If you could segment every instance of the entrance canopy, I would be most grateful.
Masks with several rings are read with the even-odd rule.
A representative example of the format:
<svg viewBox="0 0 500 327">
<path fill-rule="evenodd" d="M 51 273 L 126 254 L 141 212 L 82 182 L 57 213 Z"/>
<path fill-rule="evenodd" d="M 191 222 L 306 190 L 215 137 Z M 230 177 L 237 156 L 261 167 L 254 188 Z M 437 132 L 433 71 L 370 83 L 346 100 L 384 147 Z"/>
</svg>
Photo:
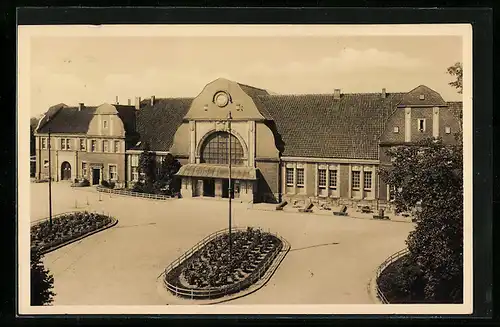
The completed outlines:
<svg viewBox="0 0 500 327">
<path fill-rule="evenodd" d="M 180 176 L 191 177 L 208 178 L 212 178 L 229 179 L 229 167 L 227 166 L 216 165 L 206 164 L 186 164 L 180 168 L 176 175 Z M 250 167 L 246 167 L 239 166 L 231 168 L 231 179 L 248 180 L 256 180 L 256 168 Z"/>
</svg>

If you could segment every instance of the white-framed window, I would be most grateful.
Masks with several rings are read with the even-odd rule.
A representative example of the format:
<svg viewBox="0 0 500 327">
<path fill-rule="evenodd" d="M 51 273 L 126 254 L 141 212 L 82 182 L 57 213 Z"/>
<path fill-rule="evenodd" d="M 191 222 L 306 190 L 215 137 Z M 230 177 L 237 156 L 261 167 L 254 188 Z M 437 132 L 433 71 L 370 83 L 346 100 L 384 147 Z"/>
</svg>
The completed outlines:
<svg viewBox="0 0 500 327">
<path fill-rule="evenodd" d="M 286 185 L 289 186 L 294 186 L 294 169 L 292 168 L 286 168 Z"/>
<path fill-rule="evenodd" d="M 61 150 L 65 150 L 66 148 L 66 140 L 65 138 L 61 138 L 60 141 L 60 148 Z"/>
<path fill-rule="evenodd" d="M 82 175 L 85 179 L 87 176 L 87 164 L 86 162 L 82 162 Z"/>
<path fill-rule="evenodd" d="M 418 124 L 417 127 L 420 132 L 424 132 L 426 129 L 426 120 L 424 119 L 419 119 L 417 120 Z"/>
<path fill-rule="evenodd" d="M 132 181 L 138 181 L 139 175 L 138 171 L 138 167 L 136 166 L 135 166 L 131 168 Z"/>
<path fill-rule="evenodd" d="M 66 139 L 66 150 L 71 150 L 71 139 Z"/>
<path fill-rule="evenodd" d="M 96 152 L 97 150 L 97 141 L 95 140 L 91 140 L 91 152 Z"/>
<path fill-rule="evenodd" d="M 352 189 L 359 189 L 360 187 L 360 171 L 352 171 Z"/>
<path fill-rule="evenodd" d="M 395 133 L 399 133 L 399 127 L 398 126 L 394 126 L 393 131 Z"/>
<path fill-rule="evenodd" d="M 448 126 L 445 127 L 445 132 L 446 134 L 450 134 L 451 132 L 451 128 Z"/>
<path fill-rule="evenodd" d="M 139 163 L 139 156 L 137 155 L 131 155 L 131 166 L 136 167 L 138 167 Z"/>
<path fill-rule="evenodd" d="M 337 187 L 337 172 L 339 172 L 335 169 L 330 169 L 329 172 L 329 188 L 332 189 L 336 189 Z"/>
<path fill-rule="evenodd" d="M 372 186 L 372 172 L 370 171 L 365 171 L 364 174 L 364 189 L 367 190 L 371 190 Z"/>
<path fill-rule="evenodd" d="M 103 120 L 103 127 L 105 130 L 108 126 L 108 124 L 107 120 Z"/>
<path fill-rule="evenodd" d="M 41 148 L 43 149 L 47 149 L 47 138 L 43 137 L 42 139 L 41 137 Z"/>
<path fill-rule="evenodd" d="M 304 168 L 297 168 L 296 171 L 296 183 L 298 188 L 303 188 L 304 186 Z"/>
<path fill-rule="evenodd" d="M 114 141 L 114 152 L 117 153 L 120 151 L 120 141 Z"/>
<path fill-rule="evenodd" d="M 85 151 L 86 147 L 86 140 L 84 139 L 80 139 L 79 141 L 79 145 L 80 151 Z"/>
<path fill-rule="evenodd" d="M 326 176 L 327 172 L 326 169 L 318 169 L 318 187 L 321 188 L 326 188 L 327 184 L 326 182 L 327 174 Z"/>
<path fill-rule="evenodd" d="M 108 152 L 109 150 L 109 145 L 107 140 L 103 140 L 102 142 L 102 146 L 103 152 Z"/>
<path fill-rule="evenodd" d="M 112 180 L 117 180 L 117 166 L 115 165 L 109 165 L 109 179 Z"/>
</svg>

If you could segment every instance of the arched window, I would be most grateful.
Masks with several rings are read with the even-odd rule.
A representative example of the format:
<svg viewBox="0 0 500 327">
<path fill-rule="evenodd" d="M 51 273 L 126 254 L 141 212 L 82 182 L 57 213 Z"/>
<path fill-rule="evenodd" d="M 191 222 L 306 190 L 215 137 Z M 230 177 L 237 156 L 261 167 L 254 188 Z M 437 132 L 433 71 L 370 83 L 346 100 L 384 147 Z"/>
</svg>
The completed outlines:
<svg viewBox="0 0 500 327">
<path fill-rule="evenodd" d="M 201 163 L 214 164 L 228 164 L 229 148 L 229 141 L 231 145 L 231 163 L 235 165 L 243 165 L 244 151 L 242 146 L 236 137 L 226 132 L 216 132 L 208 137 L 203 145 L 201 152 Z"/>
</svg>

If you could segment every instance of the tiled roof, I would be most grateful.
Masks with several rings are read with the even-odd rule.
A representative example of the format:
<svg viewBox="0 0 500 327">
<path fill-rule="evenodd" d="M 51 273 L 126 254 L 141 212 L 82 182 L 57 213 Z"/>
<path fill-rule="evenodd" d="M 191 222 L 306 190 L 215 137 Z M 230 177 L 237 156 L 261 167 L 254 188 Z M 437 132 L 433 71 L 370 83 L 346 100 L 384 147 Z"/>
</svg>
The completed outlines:
<svg viewBox="0 0 500 327">
<path fill-rule="evenodd" d="M 240 87 L 247 95 L 251 97 L 255 104 L 257 108 L 261 113 L 264 117 L 265 119 L 272 120 L 272 118 L 270 114 L 260 100 L 260 97 L 269 95 L 268 91 L 251 86 L 243 84 L 237 83 Z"/>
<path fill-rule="evenodd" d="M 85 107 L 81 110 L 77 107 L 69 107 L 63 104 L 59 104 L 50 108 L 40 123 L 38 130 L 39 133 L 48 133 L 49 129 L 53 133 L 78 134 L 87 133 L 88 127 L 95 111 L 96 107 Z"/>
<path fill-rule="evenodd" d="M 453 102 L 447 102 L 448 107 L 450 111 L 455 117 L 461 121 L 462 121 L 463 117 L 463 104 L 464 103 L 455 101 Z"/>
<path fill-rule="evenodd" d="M 151 150 L 164 151 L 168 151 L 171 147 L 176 130 L 182 123 L 183 119 L 190 107 L 193 98 L 170 98 L 168 99 L 156 99 L 154 105 L 151 106 L 150 100 L 141 101 L 141 107 L 137 113 L 137 131 L 140 136 L 140 144 L 132 149 L 143 149 L 146 143 L 149 143 Z"/>
<path fill-rule="evenodd" d="M 383 130 L 385 121 L 405 93 L 388 93 L 385 99 L 378 93 L 367 93 L 365 94 L 342 94 L 340 99 L 334 99 L 334 95 L 272 95 L 259 97 L 262 104 L 273 118 L 284 143 L 283 156 L 364 159 L 378 159 L 378 138 Z"/>
<path fill-rule="evenodd" d="M 400 106 L 446 106 L 446 102 L 443 99 L 440 94 L 435 91 L 424 85 L 421 85 L 405 94 L 400 102 Z M 423 96 L 423 99 L 420 97 Z"/>
<path fill-rule="evenodd" d="M 126 133 L 133 133 L 135 132 L 135 128 L 136 112 L 135 106 L 121 105 L 116 105 L 115 103 L 114 107 L 118 110 L 118 115 L 122 121 L 123 122 Z"/>
</svg>

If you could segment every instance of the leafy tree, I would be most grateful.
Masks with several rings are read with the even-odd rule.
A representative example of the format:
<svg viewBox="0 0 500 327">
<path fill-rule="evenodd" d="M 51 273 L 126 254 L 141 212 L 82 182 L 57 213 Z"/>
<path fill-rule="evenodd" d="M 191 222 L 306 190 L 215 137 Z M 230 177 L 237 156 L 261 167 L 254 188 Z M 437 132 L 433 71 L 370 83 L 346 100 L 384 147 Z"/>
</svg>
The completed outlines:
<svg viewBox="0 0 500 327">
<path fill-rule="evenodd" d="M 39 118 L 35 117 L 31 117 L 33 118 L 30 118 L 30 155 L 35 155 L 36 148 L 35 147 L 35 138 L 34 133 L 36 128 L 38 124 Z"/>
<path fill-rule="evenodd" d="M 179 181 L 175 175 L 179 170 L 181 166 L 180 162 L 176 159 L 171 154 L 167 154 L 167 155 L 161 164 L 160 171 L 157 177 L 155 184 L 155 188 L 157 192 L 172 195 L 179 191 Z"/>
<path fill-rule="evenodd" d="M 53 303 L 53 297 L 56 294 L 52 291 L 54 280 L 48 269 L 45 268 L 41 260 L 42 256 L 37 250 L 33 249 L 31 251 L 31 305 L 38 306 Z"/>
<path fill-rule="evenodd" d="M 419 202 L 422 209 L 416 212 L 416 229 L 408 236 L 407 243 L 409 254 L 408 259 L 417 269 L 407 269 L 400 271 L 401 279 L 413 280 L 423 282 L 423 291 L 426 301 L 433 302 L 447 302 L 458 303 L 462 302 L 463 274 L 463 176 L 462 143 L 451 145 L 444 144 L 441 139 L 431 139 L 421 141 L 414 145 L 402 146 L 388 150 L 388 154 L 393 158 L 392 167 L 381 170 L 381 178 L 388 184 L 396 187 L 395 202 L 397 211 L 408 211 L 416 207 Z M 405 272 L 411 272 L 411 276 L 404 276 Z"/>
<path fill-rule="evenodd" d="M 154 185 L 156 177 L 156 157 L 155 153 L 151 151 L 149 143 L 146 143 L 143 151 L 140 156 L 139 161 L 139 178 L 138 182 L 134 186 L 134 190 L 140 192 L 149 193 L 153 193 L 154 189 Z"/>
<path fill-rule="evenodd" d="M 448 74 L 449 74 L 456 77 L 456 80 L 449 83 L 449 85 L 457 89 L 459 94 L 462 94 L 463 88 L 463 79 L 462 81 L 463 73 L 463 69 L 462 64 L 461 62 L 457 62 L 452 66 L 448 67 L 447 70 Z"/>
</svg>

